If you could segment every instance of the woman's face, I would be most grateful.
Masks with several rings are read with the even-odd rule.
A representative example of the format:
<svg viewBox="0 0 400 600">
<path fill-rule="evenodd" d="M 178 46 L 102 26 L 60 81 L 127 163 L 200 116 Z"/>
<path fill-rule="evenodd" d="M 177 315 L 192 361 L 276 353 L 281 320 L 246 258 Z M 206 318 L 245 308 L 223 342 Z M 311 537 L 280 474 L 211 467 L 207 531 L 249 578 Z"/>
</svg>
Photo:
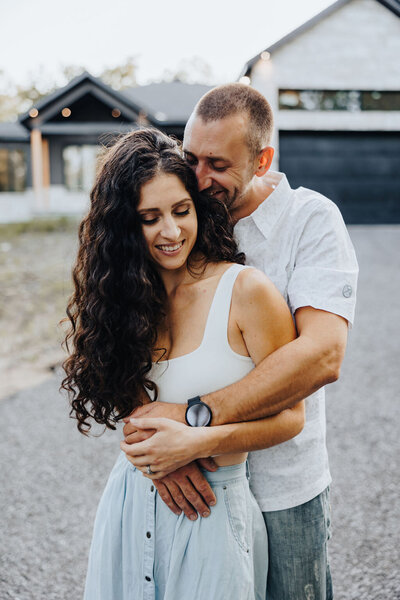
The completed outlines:
<svg viewBox="0 0 400 600">
<path fill-rule="evenodd" d="M 176 270 L 185 266 L 189 255 L 193 248 L 197 237 L 197 217 L 193 200 L 182 182 L 176 175 L 162 173 L 142 186 L 137 211 L 141 220 L 143 234 L 151 257 L 161 270 Z"/>
</svg>

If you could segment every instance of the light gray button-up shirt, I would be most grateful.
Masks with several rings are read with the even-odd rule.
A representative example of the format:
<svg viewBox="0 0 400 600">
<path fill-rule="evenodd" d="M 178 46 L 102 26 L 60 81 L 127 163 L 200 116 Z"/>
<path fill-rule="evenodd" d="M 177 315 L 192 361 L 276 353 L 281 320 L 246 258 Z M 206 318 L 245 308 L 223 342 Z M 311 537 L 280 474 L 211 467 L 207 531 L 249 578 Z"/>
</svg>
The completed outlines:
<svg viewBox="0 0 400 600">
<path fill-rule="evenodd" d="M 339 210 L 335 204 L 317 192 L 303 188 L 291 189 L 284 174 L 271 173 L 266 175 L 266 183 L 277 186 L 264 202 L 250 215 L 240 220 L 235 227 L 235 234 L 240 250 L 246 252 L 246 263 L 263 271 L 273 282 L 285 298 L 293 315 L 299 307 L 310 306 L 342 316 L 352 325 L 354 317 L 358 266 L 353 246 Z M 320 389 L 306 399 L 306 423 L 302 432 L 292 440 L 271 448 L 250 453 L 251 488 L 260 506 L 263 511 L 275 511 L 293 507 L 308 501 L 323 491 L 331 481 L 325 439 L 325 398 L 324 389 Z"/>
</svg>

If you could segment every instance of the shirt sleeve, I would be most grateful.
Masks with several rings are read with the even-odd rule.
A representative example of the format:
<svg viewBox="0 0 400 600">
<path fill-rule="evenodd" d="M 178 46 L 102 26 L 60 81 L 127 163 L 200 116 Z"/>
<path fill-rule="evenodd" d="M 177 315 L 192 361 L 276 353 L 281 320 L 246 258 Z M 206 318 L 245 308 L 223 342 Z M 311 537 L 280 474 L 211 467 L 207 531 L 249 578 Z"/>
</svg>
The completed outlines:
<svg viewBox="0 0 400 600">
<path fill-rule="evenodd" d="M 354 249 L 339 209 L 334 203 L 324 199 L 312 211 L 304 226 L 300 236 L 296 254 L 293 272 L 288 284 L 288 301 L 293 314 L 299 307 L 308 306 L 334 313 L 343 317 L 352 325 L 354 320 L 358 271 L 358 265 Z"/>
</svg>

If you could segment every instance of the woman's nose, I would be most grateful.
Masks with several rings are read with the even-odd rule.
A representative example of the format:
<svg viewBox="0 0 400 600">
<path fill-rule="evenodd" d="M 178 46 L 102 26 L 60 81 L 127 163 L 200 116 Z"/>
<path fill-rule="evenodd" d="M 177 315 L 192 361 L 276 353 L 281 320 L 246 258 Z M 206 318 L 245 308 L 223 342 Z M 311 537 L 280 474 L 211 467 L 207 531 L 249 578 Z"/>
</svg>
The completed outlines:
<svg viewBox="0 0 400 600">
<path fill-rule="evenodd" d="M 177 224 L 173 218 L 168 218 L 170 219 L 166 219 L 163 223 L 163 226 L 161 231 L 161 235 L 166 238 L 172 240 L 177 240 L 179 237 L 181 232 L 180 228 Z"/>
</svg>

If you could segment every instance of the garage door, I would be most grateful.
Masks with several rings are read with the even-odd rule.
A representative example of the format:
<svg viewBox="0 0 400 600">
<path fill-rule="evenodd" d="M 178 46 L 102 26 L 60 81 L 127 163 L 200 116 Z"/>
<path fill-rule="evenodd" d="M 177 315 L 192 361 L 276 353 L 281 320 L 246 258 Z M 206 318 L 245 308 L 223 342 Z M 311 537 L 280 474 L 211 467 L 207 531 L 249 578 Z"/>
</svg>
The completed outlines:
<svg viewBox="0 0 400 600">
<path fill-rule="evenodd" d="M 347 223 L 400 223 L 400 133 L 364 132 L 304 132 L 281 131 L 280 136 L 280 170 L 286 173 L 292 188 L 302 186 L 317 190 L 335 202 L 339 207 Z"/>
</svg>

